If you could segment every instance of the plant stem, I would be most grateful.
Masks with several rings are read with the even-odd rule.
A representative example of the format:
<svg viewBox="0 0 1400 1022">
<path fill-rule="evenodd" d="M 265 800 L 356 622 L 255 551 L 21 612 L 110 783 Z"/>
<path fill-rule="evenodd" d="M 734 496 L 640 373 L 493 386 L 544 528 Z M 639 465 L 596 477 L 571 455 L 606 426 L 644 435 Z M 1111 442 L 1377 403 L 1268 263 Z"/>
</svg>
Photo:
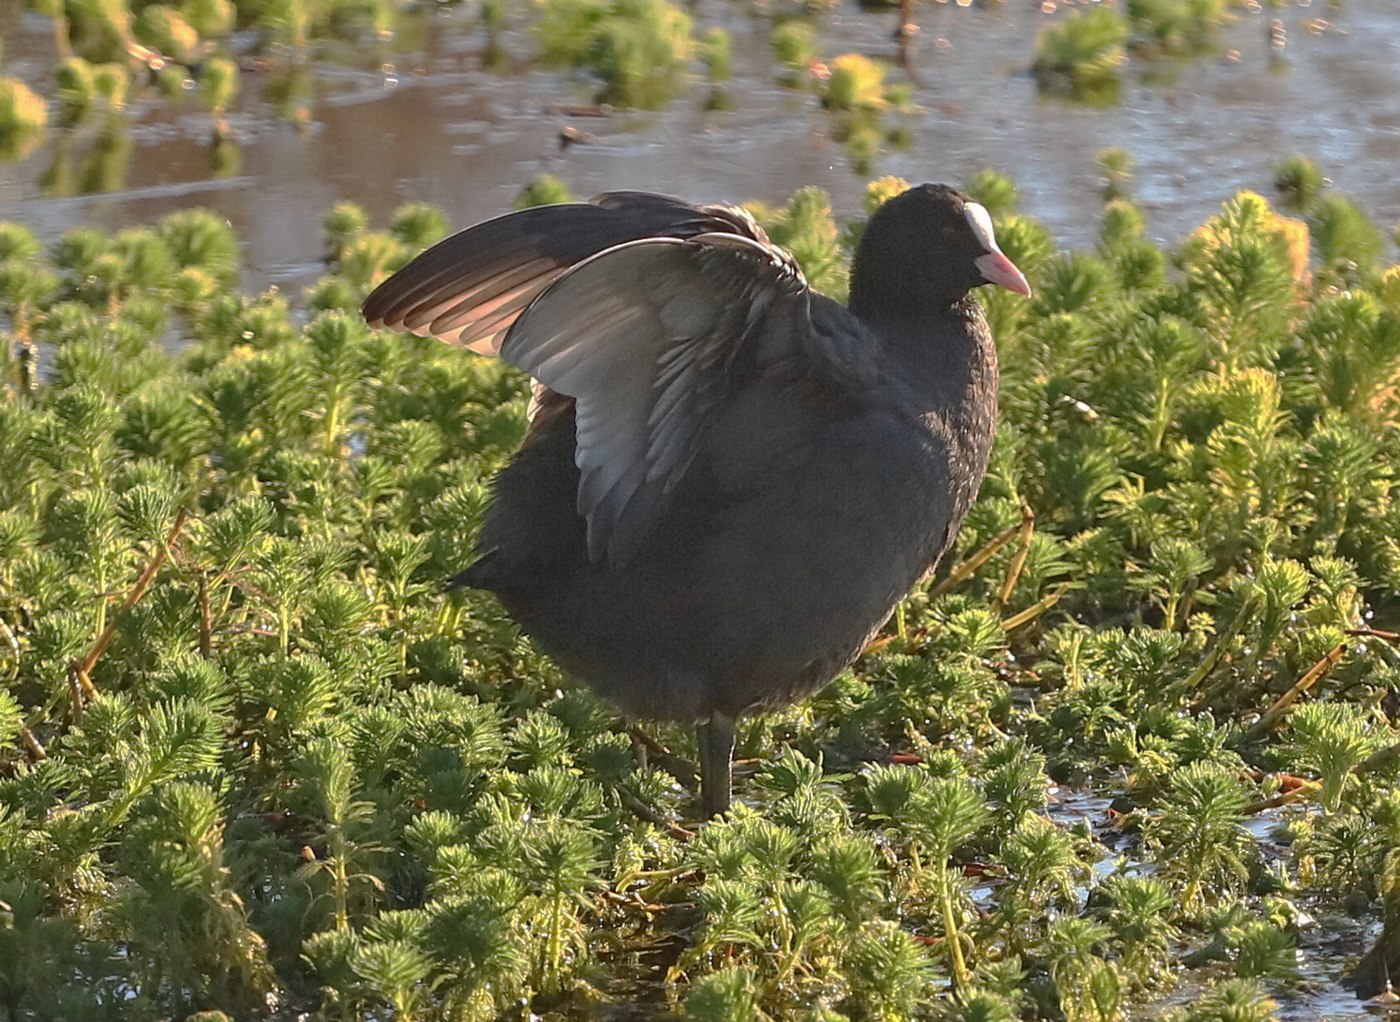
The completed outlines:
<svg viewBox="0 0 1400 1022">
<path fill-rule="evenodd" d="M 552 898 L 550 925 L 545 980 L 546 990 L 558 990 L 558 978 L 561 971 L 562 947 L 562 893 L 556 892 Z"/>
<path fill-rule="evenodd" d="M 333 458 L 337 456 L 339 452 L 336 440 L 339 430 L 341 395 L 339 385 L 333 387 L 328 399 L 325 442 L 327 455 Z"/>
<path fill-rule="evenodd" d="M 1062 586 L 1025 609 L 1006 619 L 1002 623 L 1003 630 L 1008 633 L 1036 618 L 1059 602 L 1069 587 Z"/>
<path fill-rule="evenodd" d="M 1000 591 L 994 605 L 998 609 L 1006 605 L 1011 597 L 1028 556 L 1034 532 L 1034 513 L 1028 504 L 1023 503 L 1021 508 L 1022 518 L 1017 530 L 1018 536 L 1018 548 L 1007 568 Z"/>
<path fill-rule="evenodd" d="M 29 752 L 32 759 L 36 761 L 46 759 L 48 754 L 29 726 L 21 725 L 19 732 L 22 741 Z"/>
<path fill-rule="evenodd" d="M 207 660 L 212 657 L 212 620 L 209 593 L 209 577 L 201 570 L 198 574 L 198 598 L 200 619 L 199 648 L 201 657 Z"/>
<path fill-rule="evenodd" d="M 1197 688 L 1214 669 L 1235 637 L 1242 629 L 1249 616 L 1253 613 L 1255 603 L 1254 599 L 1246 599 L 1236 615 L 1223 632 L 1219 633 L 1212 649 L 1202 662 L 1183 682 L 1184 689 L 1189 692 Z"/>
<path fill-rule="evenodd" d="M 119 609 L 123 612 L 133 608 L 148 589 L 156 574 L 167 558 L 169 551 L 181 532 L 188 517 L 188 509 L 182 506 L 165 542 L 159 546 Z M 82 660 L 76 663 L 77 676 L 84 686 L 85 693 L 90 698 L 96 694 L 90 682 L 91 673 L 97 662 L 110 645 L 115 635 L 119 614 L 101 628 L 97 639 Z M 104 596 L 99 606 L 99 621 L 105 620 L 106 603 Z"/>
<path fill-rule="evenodd" d="M 935 597 L 952 589 L 970 576 L 1016 536 L 1022 526 L 1018 523 L 1007 528 L 993 537 L 978 550 L 953 568 L 946 577 L 931 590 L 929 596 Z"/>
<path fill-rule="evenodd" d="M 1339 644 L 1331 649 L 1271 705 L 1247 733 L 1251 737 L 1260 735 L 1272 728 L 1287 711 L 1293 702 L 1329 672 L 1340 661 L 1347 651 L 1346 644 Z"/>
<path fill-rule="evenodd" d="M 336 931 L 344 932 L 349 930 L 348 915 L 348 894 L 349 880 L 346 867 L 345 842 L 337 825 L 332 832 L 332 845 L 333 895 L 336 911 Z"/>
<path fill-rule="evenodd" d="M 1159 379 L 1156 391 L 1156 398 L 1150 439 L 1151 449 L 1155 451 L 1160 451 L 1168 427 L 1170 423 L 1169 412 L 1169 381 L 1164 377 Z"/>
<path fill-rule="evenodd" d="M 964 957 L 957 927 L 952 899 L 952 885 L 950 879 L 950 870 L 945 861 L 940 867 L 939 892 L 945 939 L 948 945 L 953 967 L 953 986 L 958 990 L 964 990 L 971 985 L 971 976 Z"/>
</svg>

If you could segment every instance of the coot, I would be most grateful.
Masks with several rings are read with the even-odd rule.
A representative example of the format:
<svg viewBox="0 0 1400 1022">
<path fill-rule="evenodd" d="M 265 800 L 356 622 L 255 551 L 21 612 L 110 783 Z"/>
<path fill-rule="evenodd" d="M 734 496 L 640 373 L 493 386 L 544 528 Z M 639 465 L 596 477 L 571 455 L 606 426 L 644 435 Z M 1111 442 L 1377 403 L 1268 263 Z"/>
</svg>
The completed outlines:
<svg viewBox="0 0 1400 1022">
<path fill-rule="evenodd" d="M 502 357 L 536 379 L 529 431 L 512 463 L 498 476 L 473 563 L 454 582 L 489 591 L 560 666 L 635 717 L 698 721 L 704 811 L 709 816 L 728 808 L 735 717 L 790 703 L 822 686 L 855 658 L 905 594 L 949 546 L 981 483 L 994 433 L 998 371 L 994 343 L 972 289 L 989 282 L 1028 295 L 1027 280 L 998 248 L 986 208 L 948 186 L 923 184 L 890 199 L 870 218 L 853 259 L 848 307 L 809 289 L 799 266 L 740 209 L 636 192 L 608 192 L 589 202 L 537 207 L 481 223 L 432 247 L 378 287 L 363 304 L 366 320 Z"/>
</svg>

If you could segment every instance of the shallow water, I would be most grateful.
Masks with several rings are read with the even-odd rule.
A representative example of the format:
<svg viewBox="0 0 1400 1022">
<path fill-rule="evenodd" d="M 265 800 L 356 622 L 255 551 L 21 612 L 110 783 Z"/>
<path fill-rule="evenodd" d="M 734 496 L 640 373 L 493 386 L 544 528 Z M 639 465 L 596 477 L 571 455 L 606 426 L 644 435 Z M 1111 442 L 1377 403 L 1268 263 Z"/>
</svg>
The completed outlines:
<svg viewBox="0 0 1400 1022">
<path fill-rule="evenodd" d="M 1281 1022 L 1353 1022 L 1387 1016 L 1376 1014 L 1341 981 L 1365 951 L 1380 937 L 1380 920 L 1371 918 L 1356 920 L 1334 912 L 1318 919 L 1310 919 L 1298 933 L 1297 964 L 1301 982 L 1296 990 L 1273 991 L 1279 1006 L 1275 1016 Z M 1106 853 L 1091 866 L 1098 880 L 1118 871 L 1133 874 L 1151 873 L 1155 867 L 1142 859 L 1136 838 L 1119 832 L 1109 811 L 1113 798 L 1102 791 L 1081 789 L 1053 790 L 1048 815 L 1063 827 L 1089 826 Z M 1245 819 L 1244 825 L 1256 839 L 1265 860 L 1287 860 L 1291 851 L 1274 840 L 1275 833 L 1291 815 L 1318 811 L 1313 806 L 1295 805 L 1264 810 Z M 1169 1009 L 1191 1004 L 1203 988 L 1206 975 L 1227 975 L 1222 967 L 1182 972 L 1178 985 L 1164 997 L 1135 1011 L 1132 1018 L 1161 1019 Z M 973 889 L 974 900 L 992 898 L 992 887 Z M 1182 945 L 1179 957 L 1184 957 L 1194 946 Z M 1298 905 L 1305 913 L 1312 910 L 1306 903 Z"/>
<path fill-rule="evenodd" d="M 71 138 L 58 131 L 20 163 L 0 166 L 0 218 L 21 220 L 50 238 L 77 224 L 116 228 L 195 204 L 224 213 L 244 237 L 250 283 L 305 284 L 319 273 L 320 216 L 335 200 L 353 198 L 379 219 L 407 199 L 437 202 L 458 227 L 508 208 L 519 188 L 538 171 L 557 173 L 582 197 L 612 187 L 654 188 L 698 199 L 783 199 L 799 185 L 816 184 L 830 191 L 839 215 L 858 212 L 865 176 L 856 173 L 813 94 L 778 86 L 768 50 L 768 22 L 743 5 L 702 0 L 693 6 L 699 25 L 724 24 L 735 38 L 734 77 L 724 86 L 736 109 L 716 114 L 703 109 L 709 86 L 698 81 L 664 110 L 578 117 L 564 107 L 588 103 L 587 76 L 530 69 L 531 39 L 517 28 L 501 37 L 508 56 L 503 72 L 482 68 L 483 36 L 473 29 L 471 4 L 410 17 L 397 38 L 350 50 L 351 66 L 322 62 L 306 70 L 314 84 L 309 121 L 301 130 L 279 119 L 261 94 L 270 74 L 245 62 L 242 107 L 230 118 L 238 137 L 233 166 L 214 176 L 208 113 L 149 102 L 129 112 L 130 153 L 94 170 L 91 126 Z M 908 51 L 917 110 L 886 116 L 886 125 L 906 128 L 908 147 L 878 155 L 870 172 L 959 181 L 986 165 L 1010 174 L 1022 188 L 1022 208 L 1045 221 L 1067 247 L 1092 244 L 1100 201 L 1094 155 L 1107 145 L 1128 148 L 1137 160 L 1133 191 L 1148 209 L 1150 230 L 1162 241 L 1178 240 L 1242 186 L 1269 191 L 1276 162 L 1295 150 L 1310 155 L 1386 229 L 1400 218 L 1400 6 L 1392 0 L 1294 3 L 1279 12 L 1240 13 L 1217 53 L 1186 62 L 1130 62 L 1117 106 L 1098 110 L 1039 95 L 1029 70 L 1036 32 L 1053 18 L 1028 0 L 968 5 L 926 2 L 917 7 L 921 30 Z M 48 22 L 10 2 L 0 5 L 7 69 L 48 92 L 53 45 Z M 896 60 L 892 12 L 866 13 L 849 3 L 818 22 L 824 55 L 853 51 Z M 1281 16 L 1288 34 L 1281 58 L 1269 46 L 1269 23 Z M 560 148 L 559 132 L 566 124 L 588 134 L 588 142 Z"/>
</svg>

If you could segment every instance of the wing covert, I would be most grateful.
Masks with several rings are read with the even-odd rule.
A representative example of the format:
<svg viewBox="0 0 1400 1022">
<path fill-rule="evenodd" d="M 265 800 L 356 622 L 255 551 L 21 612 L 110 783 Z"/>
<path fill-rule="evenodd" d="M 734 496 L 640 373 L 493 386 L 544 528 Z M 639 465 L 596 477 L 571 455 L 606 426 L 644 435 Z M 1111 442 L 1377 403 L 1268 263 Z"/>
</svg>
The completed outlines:
<svg viewBox="0 0 1400 1022">
<path fill-rule="evenodd" d="M 429 248 L 379 285 L 363 303 L 364 318 L 371 324 L 435 337 L 484 355 L 495 355 L 512 322 L 541 292 L 570 267 L 605 250 L 636 239 L 661 236 L 688 237 L 715 231 L 736 232 L 764 242 L 767 238 L 746 213 L 724 206 L 696 206 L 668 196 L 642 192 L 607 192 L 588 202 L 547 205 L 505 214 L 461 231 Z"/>
<path fill-rule="evenodd" d="M 774 246 L 746 211 L 726 205 L 695 206 L 661 194 L 611 191 L 586 202 L 536 207 L 484 221 L 431 247 L 377 287 L 362 305 L 368 323 L 434 337 L 485 355 L 500 355 L 537 379 L 533 410 L 550 391 L 574 399 L 579 512 L 588 522 L 589 555 L 595 561 L 625 562 L 644 540 L 694 457 L 706 423 L 738 372 L 773 371 L 852 382 L 869 364 L 850 356 L 866 343 L 865 330 L 843 307 L 811 293 L 792 256 Z M 813 328 L 812 301 L 821 302 L 820 328 Z"/>
<path fill-rule="evenodd" d="M 590 558 L 624 564 L 648 534 L 676 485 L 695 457 L 706 423 L 738 374 L 759 371 L 779 352 L 792 353 L 807 349 L 809 291 L 799 269 L 784 252 L 732 234 L 704 234 L 690 240 L 652 239 L 623 244 L 587 260 L 557 280 L 522 314 L 503 341 L 501 356 L 529 373 L 551 390 L 575 398 L 579 513 L 587 519 Z"/>
</svg>

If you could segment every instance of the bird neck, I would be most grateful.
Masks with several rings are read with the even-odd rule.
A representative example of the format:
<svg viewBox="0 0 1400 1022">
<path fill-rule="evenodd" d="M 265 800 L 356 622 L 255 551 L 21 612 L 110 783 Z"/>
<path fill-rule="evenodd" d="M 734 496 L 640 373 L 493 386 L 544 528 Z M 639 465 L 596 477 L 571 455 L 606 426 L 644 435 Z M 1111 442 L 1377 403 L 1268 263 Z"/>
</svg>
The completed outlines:
<svg viewBox="0 0 1400 1022">
<path fill-rule="evenodd" d="M 941 316 L 954 312 L 970 300 L 969 289 L 979 282 L 975 279 L 961 279 L 952 274 L 911 274 L 907 267 L 890 261 L 883 252 L 867 252 L 861 248 L 853 262 L 847 306 L 852 313 L 868 321 L 896 319 L 916 319 Z"/>
<path fill-rule="evenodd" d="M 888 373 L 909 387 L 925 410 L 942 418 L 960 435 L 979 436 L 987 432 L 996 407 L 998 375 L 997 350 L 980 306 L 969 294 L 938 315 L 877 320 L 878 334 L 885 341 L 885 357 Z"/>
<path fill-rule="evenodd" d="M 953 468 L 949 477 L 950 521 L 953 532 L 975 501 L 988 464 L 996 429 L 999 373 L 996 346 L 979 304 L 969 295 L 950 310 L 934 330 L 926 326 L 918 333 L 900 333 L 892 346 L 896 372 L 901 373 L 917 395 L 918 409 L 927 428 L 946 439 Z"/>
</svg>

